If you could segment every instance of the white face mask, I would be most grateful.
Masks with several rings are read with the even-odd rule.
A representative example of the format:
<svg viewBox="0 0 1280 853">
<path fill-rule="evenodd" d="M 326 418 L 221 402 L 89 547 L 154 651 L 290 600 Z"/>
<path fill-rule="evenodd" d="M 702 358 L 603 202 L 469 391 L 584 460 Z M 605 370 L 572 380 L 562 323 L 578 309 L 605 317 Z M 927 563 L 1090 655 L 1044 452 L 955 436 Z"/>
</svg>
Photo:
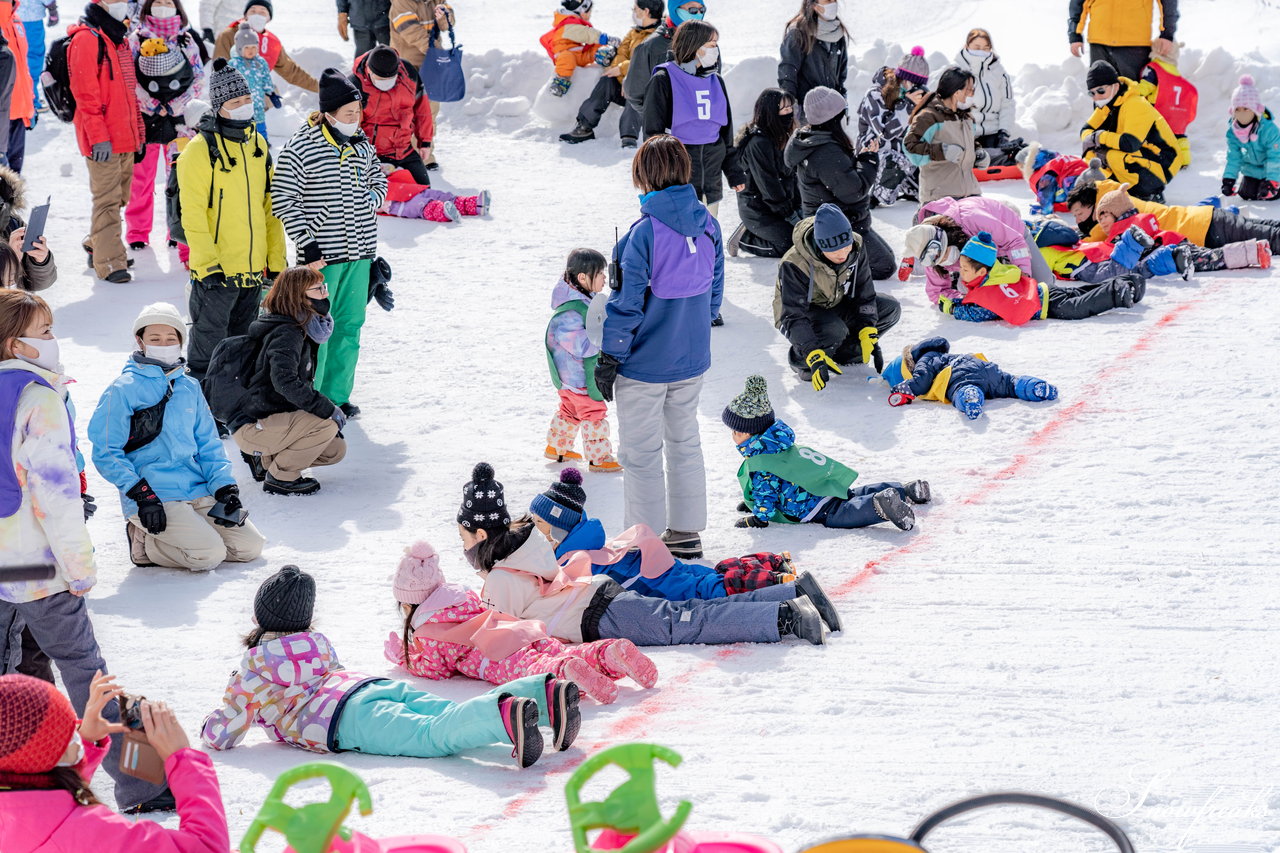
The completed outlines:
<svg viewBox="0 0 1280 853">
<path fill-rule="evenodd" d="M 175 7 L 159 6 L 153 6 L 149 16 L 158 19 L 165 19 L 173 17 L 177 15 L 177 11 Z"/>
<path fill-rule="evenodd" d="M 973 106 L 973 101 L 970 97 L 965 99 L 961 100 L 957 103 L 957 108 L 962 110 L 969 109 Z"/>
<path fill-rule="evenodd" d="M 249 120 L 253 118 L 255 114 L 255 109 L 253 103 L 247 103 L 225 111 L 228 119 L 240 121 Z"/>
<path fill-rule="evenodd" d="M 831 3 L 826 5 L 819 5 L 816 7 L 819 14 L 823 19 L 830 21 L 837 19 L 839 11 L 837 3 Z"/>
<path fill-rule="evenodd" d="M 105 9 L 110 16 L 118 21 L 124 21 L 128 16 L 128 2 L 114 2 L 106 5 Z"/>
<path fill-rule="evenodd" d="M 698 50 L 699 64 L 704 68 L 710 68 L 714 67 L 719 57 L 718 47 L 714 46 L 708 47 L 704 47 Z"/>
<path fill-rule="evenodd" d="M 245 20 L 255 32 L 263 32 L 269 21 L 269 16 L 258 14 L 246 16 Z"/>
<path fill-rule="evenodd" d="M 181 344 L 177 345 L 162 346 L 144 345 L 144 354 L 148 358 L 166 365 L 174 365 L 183 358 L 183 349 Z"/>
<path fill-rule="evenodd" d="M 343 122 L 339 121 L 332 115 L 326 114 L 326 118 L 332 127 L 340 133 L 348 137 L 352 136 L 358 131 L 360 126 L 358 122 Z"/>
<path fill-rule="evenodd" d="M 633 12 L 632 21 L 633 19 L 633 25 L 638 27 L 643 25 L 643 18 L 639 12 Z"/>
<path fill-rule="evenodd" d="M 33 365 L 55 373 L 61 373 L 59 343 L 56 338 L 50 339 L 19 337 L 18 341 L 37 351 L 37 355 L 33 358 L 14 352 L 16 357 Z"/>
<path fill-rule="evenodd" d="M 78 731 L 74 732 L 71 740 L 68 746 L 73 749 L 72 758 L 61 758 L 55 765 L 55 767 L 74 767 L 78 765 L 83 761 L 85 756 L 83 742 Z"/>
<path fill-rule="evenodd" d="M 390 78 L 384 78 L 376 77 L 371 75 L 371 80 L 373 84 L 378 90 L 386 92 L 392 90 L 396 85 L 399 79 L 394 77 Z"/>
<path fill-rule="evenodd" d="M 968 49 L 967 53 L 976 58 L 985 58 L 991 56 L 991 50 Z"/>
</svg>

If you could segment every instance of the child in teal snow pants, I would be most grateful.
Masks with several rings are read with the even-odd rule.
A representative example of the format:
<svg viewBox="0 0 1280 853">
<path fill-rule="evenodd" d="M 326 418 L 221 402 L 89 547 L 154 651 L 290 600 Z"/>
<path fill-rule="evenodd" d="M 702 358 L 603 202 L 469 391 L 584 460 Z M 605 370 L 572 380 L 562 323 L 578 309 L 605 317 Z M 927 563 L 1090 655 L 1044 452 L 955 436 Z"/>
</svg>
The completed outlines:
<svg viewBox="0 0 1280 853">
<path fill-rule="evenodd" d="M 238 670 L 231 675 L 222 706 L 207 717 L 202 726 L 202 741 L 212 749 L 230 749 L 239 744 L 254 722 L 266 730 L 273 739 L 316 752 L 331 753 L 346 751 L 421 758 L 449 756 L 467 749 L 499 743 L 511 744 L 518 767 L 528 767 L 539 759 L 545 746 L 539 724 L 551 727 L 553 747 L 561 751 L 571 746 L 580 728 L 579 689 L 575 683 L 544 674 L 522 678 L 460 703 L 446 700 L 397 681 L 363 675 L 343 668 L 326 636 L 310 630 L 316 589 L 313 577 L 294 566 L 286 566 L 262 583 L 253 602 L 257 628 L 244 640 L 248 649 Z"/>
</svg>

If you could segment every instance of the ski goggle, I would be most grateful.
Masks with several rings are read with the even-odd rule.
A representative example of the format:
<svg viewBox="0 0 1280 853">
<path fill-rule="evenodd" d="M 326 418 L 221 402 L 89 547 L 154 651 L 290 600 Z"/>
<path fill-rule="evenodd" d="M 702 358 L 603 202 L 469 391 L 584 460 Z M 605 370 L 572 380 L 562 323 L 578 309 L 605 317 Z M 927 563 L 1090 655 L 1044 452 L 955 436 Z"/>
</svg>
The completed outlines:
<svg viewBox="0 0 1280 853">
<path fill-rule="evenodd" d="M 924 820 L 914 831 L 909 839 L 882 835 L 862 835 L 828 840 L 802 848 L 798 853 L 923 853 L 928 853 L 922 843 L 928 834 L 939 825 L 963 813 L 995 805 L 1015 805 L 1032 806 L 1058 812 L 1076 818 L 1097 828 L 1109 837 L 1115 844 L 1119 853 L 1134 853 L 1134 848 L 1123 830 L 1111 820 L 1092 810 L 1070 802 L 1040 795 L 1019 793 L 996 793 L 963 800 L 940 810 Z"/>
<path fill-rule="evenodd" d="M 945 234 L 939 229 L 935 229 L 935 236 L 926 245 L 920 256 L 920 262 L 925 266 L 949 266 L 958 262 L 960 252 L 956 247 L 948 246 Z"/>
</svg>

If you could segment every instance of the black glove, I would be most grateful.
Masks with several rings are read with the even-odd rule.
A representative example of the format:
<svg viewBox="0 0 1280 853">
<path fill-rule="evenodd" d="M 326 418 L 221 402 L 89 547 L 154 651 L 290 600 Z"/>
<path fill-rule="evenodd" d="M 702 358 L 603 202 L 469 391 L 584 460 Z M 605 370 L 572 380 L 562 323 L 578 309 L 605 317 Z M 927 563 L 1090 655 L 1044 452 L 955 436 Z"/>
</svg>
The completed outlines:
<svg viewBox="0 0 1280 853">
<path fill-rule="evenodd" d="M 601 394 L 606 402 L 614 402 L 614 386 L 617 375 L 617 369 L 620 363 L 617 359 L 606 353 L 602 353 L 597 361 L 594 372 L 595 382 Z"/>
<path fill-rule="evenodd" d="M 84 519 L 86 522 L 93 516 L 97 509 L 94 496 L 84 493 L 82 495 Z"/>
<path fill-rule="evenodd" d="M 1126 133 L 1121 133 L 1118 143 L 1118 146 L 1121 151 L 1127 153 L 1132 153 L 1136 152 L 1140 149 L 1142 144 L 1138 137 L 1132 134 Z"/>
<path fill-rule="evenodd" d="M 126 496 L 137 502 L 139 522 L 151 535 L 157 535 L 165 531 L 167 524 L 166 516 L 163 504 L 143 477 L 126 492 Z"/>
<path fill-rule="evenodd" d="M 390 312 L 394 307 L 394 297 L 392 292 L 388 285 L 384 283 L 377 283 L 372 289 L 372 299 L 385 311 Z"/>
<path fill-rule="evenodd" d="M 1223 177 L 1221 187 L 1221 195 L 1228 196 L 1233 196 L 1236 192 L 1236 183 L 1235 179 Z"/>
<path fill-rule="evenodd" d="M 770 522 L 760 520 L 754 515 L 749 515 L 738 519 L 735 523 L 735 528 L 767 528 Z"/>
<path fill-rule="evenodd" d="M 883 373 L 884 367 L 884 357 L 878 342 L 873 349 L 872 356 L 875 370 L 877 374 Z"/>
<path fill-rule="evenodd" d="M 225 514 L 234 515 L 244 508 L 240 499 L 238 486 L 233 484 L 224 486 L 215 492 L 214 497 L 217 502 L 223 505 Z M 224 519 L 215 518 L 213 523 L 225 527 L 235 527 L 233 523 Z"/>
</svg>

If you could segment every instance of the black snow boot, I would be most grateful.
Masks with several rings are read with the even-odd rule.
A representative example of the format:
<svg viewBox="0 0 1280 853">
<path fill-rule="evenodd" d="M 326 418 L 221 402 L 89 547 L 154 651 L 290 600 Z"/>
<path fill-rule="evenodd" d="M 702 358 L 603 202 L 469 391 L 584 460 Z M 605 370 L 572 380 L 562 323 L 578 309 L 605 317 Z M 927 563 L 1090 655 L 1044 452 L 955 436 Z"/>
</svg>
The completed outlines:
<svg viewBox="0 0 1280 853">
<path fill-rule="evenodd" d="M 595 134 L 593 128 L 579 121 L 573 130 L 559 136 L 560 140 L 572 144 L 576 144 L 595 139 Z"/>
<path fill-rule="evenodd" d="M 820 614 L 812 602 L 806 597 L 780 602 L 778 617 L 778 628 L 780 636 L 794 635 L 817 645 L 824 645 L 826 640 L 826 628 Z"/>
<path fill-rule="evenodd" d="M 702 545 L 699 534 L 695 532 L 687 532 L 675 531 L 668 529 L 660 537 L 672 555 L 680 559 L 701 559 L 703 555 Z"/>
<path fill-rule="evenodd" d="M 882 519 L 891 523 L 902 530 L 911 530 L 915 522 L 915 515 L 909 504 L 904 501 L 895 488 L 887 488 L 875 494 L 872 499 L 872 505 L 877 515 Z"/>
<path fill-rule="evenodd" d="M 931 491 L 929 483 L 923 480 L 915 480 L 904 485 L 904 490 L 906 493 L 907 499 L 916 504 L 928 504 L 931 500 Z"/>
<path fill-rule="evenodd" d="M 803 594 L 815 607 L 829 630 L 833 632 L 842 631 L 842 621 L 833 603 L 811 573 L 806 571 L 798 576 L 796 582 L 797 591 Z"/>
<path fill-rule="evenodd" d="M 257 482 L 263 482 L 268 475 L 261 461 L 261 457 L 255 454 L 251 455 L 242 451 L 241 456 L 244 462 L 249 466 L 253 479 Z"/>
<path fill-rule="evenodd" d="M 1174 247 L 1173 252 L 1173 257 L 1177 271 L 1185 282 L 1190 280 L 1196 271 L 1195 267 L 1193 250 L 1191 245 L 1187 243 L 1183 243 Z"/>
</svg>

